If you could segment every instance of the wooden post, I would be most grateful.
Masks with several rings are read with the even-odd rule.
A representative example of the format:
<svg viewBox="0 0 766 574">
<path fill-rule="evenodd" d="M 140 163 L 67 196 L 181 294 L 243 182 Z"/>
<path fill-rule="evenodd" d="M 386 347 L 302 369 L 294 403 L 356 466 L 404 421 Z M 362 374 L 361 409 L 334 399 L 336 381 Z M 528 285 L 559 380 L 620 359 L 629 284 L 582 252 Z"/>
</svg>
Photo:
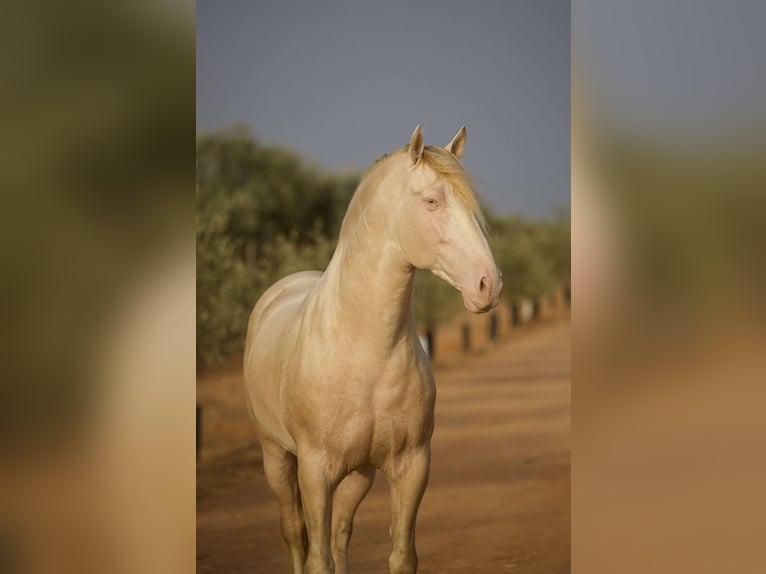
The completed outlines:
<svg viewBox="0 0 766 574">
<path fill-rule="evenodd" d="M 429 358 L 433 364 L 435 354 L 434 341 L 434 330 L 429 328 L 426 334 L 426 339 L 428 346 L 428 350 Z"/>
<path fill-rule="evenodd" d="M 462 343 L 464 352 L 469 352 L 471 348 L 471 338 L 470 327 L 466 322 L 462 326 Z"/>
<path fill-rule="evenodd" d="M 516 327 L 520 322 L 520 310 L 518 301 L 514 300 L 511 307 L 511 323 L 512 327 Z"/>
<path fill-rule="evenodd" d="M 196 451 L 197 459 L 199 459 L 201 451 L 202 443 L 202 408 L 200 405 L 196 405 Z"/>
</svg>

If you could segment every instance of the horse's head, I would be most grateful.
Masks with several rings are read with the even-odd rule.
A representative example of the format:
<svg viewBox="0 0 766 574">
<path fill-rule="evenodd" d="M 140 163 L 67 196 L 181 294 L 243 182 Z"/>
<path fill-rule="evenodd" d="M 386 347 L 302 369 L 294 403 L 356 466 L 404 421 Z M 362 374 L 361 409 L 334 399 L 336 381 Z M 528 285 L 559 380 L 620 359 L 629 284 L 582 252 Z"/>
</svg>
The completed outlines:
<svg viewBox="0 0 766 574">
<path fill-rule="evenodd" d="M 483 218 L 473 191 L 470 178 L 459 160 L 466 142 L 466 131 L 464 126 L 445 148 L 424 146 L 421 126 L 417 126 L 406 150 L 407 167 L 405 171 L 406 189 L 399 213 L 398 238 L 401 247 L 410 263 L 418 268 L 430 270 L 460 291 L 466 308 L 475 313 L 487 312 L 497 304 L 502 290 L 502 277 L 495 263 L 485 236 Z"/>
</svg>

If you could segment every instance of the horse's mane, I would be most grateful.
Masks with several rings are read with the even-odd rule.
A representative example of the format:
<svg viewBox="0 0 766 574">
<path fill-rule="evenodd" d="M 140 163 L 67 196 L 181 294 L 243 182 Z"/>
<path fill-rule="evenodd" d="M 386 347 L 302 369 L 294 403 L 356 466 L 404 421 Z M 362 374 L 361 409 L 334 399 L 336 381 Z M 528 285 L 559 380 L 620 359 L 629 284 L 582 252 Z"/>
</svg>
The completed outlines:
<svg viewBox="0 0 766 574">
<path fill-rule="evenodd" d="M 394 155 L 403 152 L 407 150 L 409 146 L 408 145 L 403 147 L 382 155 L 375 160 L 365 171 L 362 175 L 360 182 L 361 181 L 365 180 L 370 173 L 385 160 Z"/>
<path fill-rule="evenodd" d="M 446 179 L 451 186 L 455 198 L 463 204 L 476 218 L 482 228 L 486 231 L 486 222 L 476 198 L 473 179 L 454 154 L 441 147 L 435 146 L 425 146 L 421 158 L 422 163 L 430 168 L 438 175 Z M 406 152 L 410 146 L 408 145 L 378 157 L 363 174 L 361 180 L 363 181 L 384 161 L 393 155 Z"/>
</svg>

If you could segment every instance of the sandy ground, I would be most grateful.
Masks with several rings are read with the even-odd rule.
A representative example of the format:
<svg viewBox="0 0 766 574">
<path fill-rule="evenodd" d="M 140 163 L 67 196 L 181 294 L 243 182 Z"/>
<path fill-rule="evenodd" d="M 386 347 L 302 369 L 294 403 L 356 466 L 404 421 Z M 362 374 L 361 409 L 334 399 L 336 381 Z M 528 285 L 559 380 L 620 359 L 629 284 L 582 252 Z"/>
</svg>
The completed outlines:
<svg viewBox="0 0 766 574">
<path fill-rule="evenodd" d="M 533 326 L 479 355 L 436 373 L 438 391 L 430 483 L 422 503 L 417 526 L 417 543 L 421 573 L 496 572 L 560 574 L 570 572 L 570 327 L 567 319 Z M 284 573 L 286 561 L 279 526 L 278 509 L 263 476 L 259 450 L 242 405 L 241 378 L 234 368 L 202 378 L 198 385 L 198 402 L 203 405 L 203 449 L 197 472 L 197 571 L 201 573 Z M 379 472 L 374 486 L 359 508 L 350 547 L 350 569 L 356 573 L 387 572 L 388 538 L 388 484 Z"/>
</svg>

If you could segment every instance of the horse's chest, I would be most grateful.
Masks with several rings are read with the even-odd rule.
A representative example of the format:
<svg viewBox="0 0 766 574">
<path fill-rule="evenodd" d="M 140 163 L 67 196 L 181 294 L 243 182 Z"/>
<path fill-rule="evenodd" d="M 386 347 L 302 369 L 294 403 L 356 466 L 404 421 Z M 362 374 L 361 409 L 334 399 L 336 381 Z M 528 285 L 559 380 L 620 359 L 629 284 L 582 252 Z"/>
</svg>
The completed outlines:
<svg viewBox="0 0 766 574">
<path fill-rule="evenodd" d="M 399 452 L 404 449 L 427 442 L 431 436 L 433 428 L 435 391 L 432 380 L 425 378 L 412 378 L 406 384 L 392 385 L 381 385 L 376 393 L 373 407 L 374 411 L 374 424 L 371 449 L 374 458 Z"/>
<path fill-rule="evenodd" d="M 372 369 L 370 363 L 345 365 L 329 374 L 318 368 L 305 378 L 298 377 L 301 382 L 290 402 L 293 406 L 300 404 L 303 412 L 293 420 L 302 420 L 307 440 L 331 446 L 331 451 L 353 455 L 353 463 L 365 460 L 374 464 L 387 459 L 392 454 L 414 445 L 419 445 L 429 440 L 432 432 L 435 388 L 430 371 L 412 356 L 382 362 Z"/>
</svg>

